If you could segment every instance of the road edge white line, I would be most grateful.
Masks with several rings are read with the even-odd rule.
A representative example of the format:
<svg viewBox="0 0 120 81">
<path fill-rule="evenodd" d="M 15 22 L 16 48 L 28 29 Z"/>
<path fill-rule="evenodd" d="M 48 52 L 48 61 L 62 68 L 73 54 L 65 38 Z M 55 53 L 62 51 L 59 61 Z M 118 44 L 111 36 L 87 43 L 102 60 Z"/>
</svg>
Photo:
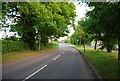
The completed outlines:
<svg viewBox="0 0 120 81">
<path fill-rule="evenodd" d="M 47 67 L 47 64 L 45 65 L 33 73 L 23 80 L 21 81 L 24 81 L 35 75 L 37 73 L 46 67 Z"/>
</svg>

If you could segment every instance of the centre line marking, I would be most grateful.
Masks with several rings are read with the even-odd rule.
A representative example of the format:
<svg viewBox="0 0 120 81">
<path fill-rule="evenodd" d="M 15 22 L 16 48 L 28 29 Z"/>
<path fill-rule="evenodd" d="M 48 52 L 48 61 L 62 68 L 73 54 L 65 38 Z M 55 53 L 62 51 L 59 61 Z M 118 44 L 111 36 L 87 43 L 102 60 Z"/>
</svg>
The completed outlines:
<svg viewBox="0 0 120 81">
<path fill-rule="evenodd" d="M 46 67 L 48 65 L 44 65 L 44 66 L 33 73 L 23 80 L 21 81 L 24 81 L 35 75 L 37 73 Z"/>
<path fill-rule="evenodd" d="M 59 55 L 52 60 L 55 60 L 59 57 L 61 56 Z"/>
</svg>

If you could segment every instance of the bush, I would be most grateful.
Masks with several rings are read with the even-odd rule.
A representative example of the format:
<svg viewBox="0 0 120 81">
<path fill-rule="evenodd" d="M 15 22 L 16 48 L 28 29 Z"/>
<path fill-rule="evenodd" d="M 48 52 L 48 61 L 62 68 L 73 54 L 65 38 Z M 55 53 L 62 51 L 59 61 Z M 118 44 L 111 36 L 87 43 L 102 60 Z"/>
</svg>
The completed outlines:
<svg viewBox="0 0 120 81">
<path fill-rule="evenodd" d="M 47 46 L 42 45 L 44 44 L 41 45 L 41 49 L 46 49 L 51 48 L 58 47 L 58 44 L 56 43 L 48 43 Z"/>
<path fill-rule="evenodd" d="M 14 51 L 23 51 L 29 49 L 28 44 L 25 43 L 21 41 L 17 41 L 7 40 L 2 40 L 2 53 L 6 53 Z"/>
<path fill-rule="evenodd" d="M 64 43 L 70 43 L 70 41 L 68 40 L 64 40 Z"/>
<path fill-rule="evenodd" d="M 118 50 L 118 46 L 119 45 L 115 44 L 112 49 L 113 50 Z"/>
<path fill-rule="evenodd" d="M 58 44 L 56 43 L 50 43 L 49 42 L 48 47 L 58 47 Z"/>
<path fill-rule="evenodd" d="M 40 43 L 40 49 L 42 50 L 52 48 L 60 46 L 56 43 L 48 43 L 46 46 L 42 43 Z M 36 50 L 35 48 L 36 51 L 39 50 L 39 44 L 37 42 L 35 45 Z"/>
</svg>

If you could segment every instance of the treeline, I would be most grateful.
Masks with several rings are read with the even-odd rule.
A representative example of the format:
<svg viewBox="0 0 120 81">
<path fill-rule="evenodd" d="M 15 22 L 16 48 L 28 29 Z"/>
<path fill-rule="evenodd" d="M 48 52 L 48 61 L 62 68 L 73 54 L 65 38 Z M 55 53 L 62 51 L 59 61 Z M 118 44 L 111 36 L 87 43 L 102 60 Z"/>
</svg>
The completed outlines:
<svg viewBox="0 0 120 81">
<path fill-rule="evenodd" d="M 23 42 L 28 44 L 28 47 L 33 50 L 36 50 L 36 44 L 39 45 L 35 42 L 38 42 L 38 35 L 42 36 L 41 37 L 41 41 L 44 46 L 47 46 L 48 42 L 48 39 L 56 39 L 60 37 L 66 36 L 69 31 L 68 30 L 67 26 L 69 25 L 73 25 L 75 20 L 76 13 L 75 12 L 75 5 L 73 3 L 63 2 L 3 2 L 2 5 L 2 27 L 10 27 L 12 32 L 17 32 L 18 35 Z M 10 21 L 8 24 L 7 21 Z"/>
<path fill-rule="evenodd" d="M 107 49 L 107 52 L 111 52 L 111 49 L 112 51 L 114 45 L 117 44 L 118 44 L 119 48 L 120 46 L 120 41 L 119 39 L 120 35 L 119 37 L 120 33 L 119 35 L 120 29 L 119 30 L 120 26 L 119 20 L 120 21 L 119 15 L 119 11 L 120 7 L 118 3 L 116 2 L 117 3 L 103 2 L 90 2 L 92 3 L 88 3 L 88 6 L 92 8 L 94 10 L 89 11 L 86 13 L 86 17 L 82 19 L 79 21 L 77 26 L 75 28 L 74 26 L 75 33 L 69 38 L 71 38 L 70 40 L 72 44 L 74 44 L 79 43 L 79 44 L 84 46 L 86 44 L 90 44 L 94 39 L 95 44 L 95 48 L 96 50 L 97 41 L 102 41 L 102 45 L 103 43 Z M 120 47 L 119 49 L 119 60 L 120 58 Z"/>
</svg>

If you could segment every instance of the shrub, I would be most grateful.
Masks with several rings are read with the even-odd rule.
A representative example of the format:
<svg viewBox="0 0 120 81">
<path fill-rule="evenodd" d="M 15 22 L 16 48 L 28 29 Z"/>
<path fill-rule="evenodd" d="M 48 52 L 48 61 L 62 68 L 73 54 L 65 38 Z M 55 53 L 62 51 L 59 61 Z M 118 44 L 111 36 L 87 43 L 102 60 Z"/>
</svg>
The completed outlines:
<svg viewBox="0 0 120 81">
<path fill-rule="evenodd" d="M 21 41 L 17 41 L 7 40 L 2 40 L 2 53 L 5 53 L 15 51 L 23 51 L 29 49 L 28 44 L 25 43 Z"/>
<path fill-rule="evenodd" d="M 49 42 L 48 47 L 58 47 L 58 44 L 56 43 L 50 43 Z"/>
<path fill-rule="evenodd" d="M 41 51 L 42 50 L 51 48 L 58 47 L 58 44 L 56 43 L 49 43 L 45 46 L 41 41 L 40 46 Z M 37 42 L 35 45 L 35 49 L 36 51 L 39 50 L 39 44 Z"/>
<path fill-rule="evenodd" d="M 112 49 L 113 50 L 118 50 L 118 46 L 119 45 L 115 44 Z"/>
</svg>

